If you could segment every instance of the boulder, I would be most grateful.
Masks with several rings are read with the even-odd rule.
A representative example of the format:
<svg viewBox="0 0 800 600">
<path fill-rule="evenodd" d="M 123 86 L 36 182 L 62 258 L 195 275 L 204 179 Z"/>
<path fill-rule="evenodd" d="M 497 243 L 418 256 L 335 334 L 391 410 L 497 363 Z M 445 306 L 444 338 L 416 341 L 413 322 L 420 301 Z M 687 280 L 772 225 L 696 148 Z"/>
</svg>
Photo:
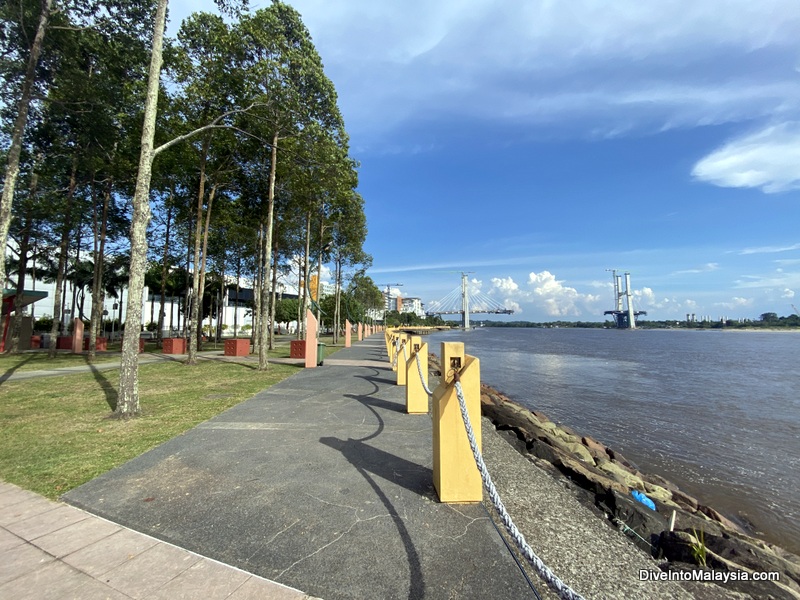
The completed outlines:
<svg viewBox="0 0 800 600">
<path fill-rule="evenodd" d="M 631 489 L 644 490 L 644 484 L 642 480 L 617 462 L 606 460 L 600 460 L 597 465 L 600 470 L 606 472 L 614 479 L 625 485 Z"/>
<path fill-rule="evenodd" d="M 672 501 L 672 492 L 665 488 L 651 483 L 644 479 L 643 480 L 645 493 L 650 497 L 663 503 L 678 506 L 677 504 Z"/>
<path fill-rule="evenodd" d="M 610 457 L 607 452 L 606 446 L 587 436 L 582 436 L 581 442 L 595 459 L 600 458 L 609 459 Z"/>
<path fill-rule="evenodd" d="M 678 489 L 672 491 L 672 500 L 681 508 L 689 512 L 693 513 L 697 511 L 699 504 L 695 498 L 685 493 Z"/>
</svg>

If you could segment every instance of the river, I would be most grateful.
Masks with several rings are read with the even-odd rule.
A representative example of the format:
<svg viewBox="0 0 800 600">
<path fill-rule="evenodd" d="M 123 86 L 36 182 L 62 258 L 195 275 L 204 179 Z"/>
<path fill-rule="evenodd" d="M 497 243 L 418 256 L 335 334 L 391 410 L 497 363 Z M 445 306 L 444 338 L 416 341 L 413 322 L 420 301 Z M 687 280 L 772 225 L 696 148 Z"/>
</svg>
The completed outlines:
<svg viewBox="0 0 800 600">
<path fill-rule="evenodd" d="M 620 451 L 643 471 L 662 475 L 699 500 L 749 527 L 763 538 L 800 555 L 800 333 L 792 332 L 483 328 L 466 331 L 455 330 L 425 336 L 432 352 L 439 354 L 441 341 L 464 341 L 467 353 L 481 360 L 481 380 L 528 408 L 539 410 L 553 419 Z"/>
</svg>

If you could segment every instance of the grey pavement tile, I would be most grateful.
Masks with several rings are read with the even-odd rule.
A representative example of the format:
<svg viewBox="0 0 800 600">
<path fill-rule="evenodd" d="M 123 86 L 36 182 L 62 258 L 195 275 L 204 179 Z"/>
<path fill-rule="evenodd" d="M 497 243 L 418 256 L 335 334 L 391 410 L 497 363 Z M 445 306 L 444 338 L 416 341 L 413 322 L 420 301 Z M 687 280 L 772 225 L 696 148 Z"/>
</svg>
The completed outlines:
<svg viewBox="0 0 800 600">
<path fill-rule="evenodd" d="M 0 482 L 0 508 L 6 507 L 15 504 L 26 501 L 29 501 L 41 497 L 32 492 L 25 490 L 4 482 Z"/>
<path fill-rule="evenodd" d="M 120 526 L 92 516 L 87 518 L 36 539 L 34 544 L 51 554 L 59 558 L 81 549 L 111 535 L 120 530 Z"/>
<path fill-rule="evenodd" d="M 134 558 L 160 542 L 155 539 L 131 530 L 124 529 L 64 557 L 65 562 L 91 575 L 97 577 Z"/>
<path fill-rule="evenodd" d="M 0 585 L 20 577 L 46 564 L 54 561 L 54 558 L 43 551 L 35 547 L 28 544 L 24 544 L 5 551 L 0 556 Z M 12 597 L 10 596 L 4 596 L 0 593 L 0 597 Z"/>
<path fill-rule="evenodd" d="M 101 580 L 116 589 L 138 599 L 150 597 L 153 593 L 200 560 L 200 557 L 189 552 L 160 542 L 151 548 L 103 575 Z"/>
<path fill-rule="evenodd" d="M 55 560 L 0 586 L 0 598 L 7 598 L 15 600 L 31 600 L 60 599 L 68 597 L 75 588 L 89 581 L 90 577 L 58 561 Z"/>
<path fill-rule="evenodd" d="M 58 504 L 38 495 L 35 499 L 12 503 L 4 506 L 0 506 L 0 525 L 6 526 L 16 522 L 22 521 L 36 515 L 42 514 L 53 510 L 57 508 Z"/>
<path fill-rule="evenodd" d="M 223 600 L 227 598 L 251 576 L 247 573 L 230 567 L 226 565 L 203 558 L 155 592 L 149 597 L 155 600 L 193 600 L 197 598 L 203 598 L 203 600 Z"/>
<path fill-rule="evenodd" d="M 225 600 L 302 600 L 308 598 L 304 593 L 258 577 L 252 576 Z"/>
<path fill-rule="evenodd" d="M 39 537 L 46 535 L 89 517 L 87 513 L 73 507 L 65 505 L 56 505 L 55 509 L 39 514 L 35 515 L 21 521 L 16 521 L 5 526 L 8 530 L 28 540 L 34 540 Z"/>
<path fill-rule="evenodd" d="M 4 553 L 26 542 L 12 533 L 1 527 L 0 528 L 0 556 L 3 556 Z"/>
<path fill-rule="evenodd" d="M 69 594 L 58 599 L 59 600 L 130 600 L 130 596 L 112 588 L 101 581 L 87 577 L 87 581 L 78 587 L 72 590 Z"/>
</svg>

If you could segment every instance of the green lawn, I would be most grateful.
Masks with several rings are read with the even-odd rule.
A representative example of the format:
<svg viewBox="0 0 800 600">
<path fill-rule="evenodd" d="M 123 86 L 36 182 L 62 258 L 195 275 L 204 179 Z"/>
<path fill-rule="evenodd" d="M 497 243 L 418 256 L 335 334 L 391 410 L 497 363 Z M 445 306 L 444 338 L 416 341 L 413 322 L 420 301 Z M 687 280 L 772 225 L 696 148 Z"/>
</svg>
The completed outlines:
<svg viewBox="0 0 800 600">
<path fill-rule="evenodd" d="M 139 392 L 143 414 L 139 418 L 123 421 L 110 417 L 117 393 L 118 373 L 116 369 L 0 383 L 0 478 L 53 499 L 71 489 L 180 434 L 296 372 L 298 366 L 271 364 L 267 372 L 258 372 L 256 363 L 251 358 L 239 361 L 202 360 L 195 367 L 173 362 L 140 365 L 139 373 Z M 3 356 L 0 365 L 4 372 L 15 371 L 14 359 L 24 366 L 39 364 L 39 368 L 51 367 L 52 363 L 36 363 L 39 355 L 24 354 L 16 357 Z M 65 355 L 58 358 L 59 364 L 81 364 L 82 357 Z M 328 348 L 328 354 L 339 348 Z"/>
</svg>

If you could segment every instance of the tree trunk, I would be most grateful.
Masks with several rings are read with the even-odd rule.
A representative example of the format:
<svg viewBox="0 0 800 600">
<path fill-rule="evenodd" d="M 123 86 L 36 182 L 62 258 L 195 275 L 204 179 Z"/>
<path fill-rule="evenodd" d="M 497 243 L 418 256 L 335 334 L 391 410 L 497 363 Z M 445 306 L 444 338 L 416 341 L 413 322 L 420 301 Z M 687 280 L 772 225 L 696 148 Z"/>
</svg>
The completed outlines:
<svg viewBox="0 0 800 600">
<path fill-rule="evenodd" d="M 141 326 L 142 296 L 147 255 L 147 227 L 150 217 L 150 206 L 149 197 L 153 158 L 153 147 L 162 56 L 163 38 L 168 0 L 159 0 L 154 27 L 151 62 L 149 70 L 139 166 L 133 202 L 133 215 L 130 234 L 131 254 L 128 307 L 126 317 L 126 330 L 122 347 L 120 371 L 119 396 L 114 414 L 124 419 L 140 414 L 140 403 L 138 391 L 138 365 L 139 333 Z"/>
<path fill-rule="evenodd" d="M 277 156 L 278 132 L 273 135 L 271 151 L 271 159 L 269 179 L 268 206 L 264 248 L 265 246 L 265 253 L 263 261 L 264 269 L 261 285 L 261 297 L 262 301 L 260 309 L 261 316 L 260 326 L 261 334 L 259 342 L 259 371 L 265 371 L 268 367 L 268 328 L 270 324 L 265 300 L 268 295 L 268 287 L 270 279 L 268 275 L 270 266 L 272 262 L 271 258 L 274 210 L 275 185 Z"/>
<path fill-rule="evenodd" d="M 302 257 L 298 256 L 298 287 L 297 317 L 296 340 L 302 340 L 302 312 L 304 303 L 301 299 L 300 293 L 305 294 L 303 285 L 304 275 Z"/>
<path fill-rule="evenodd" d="M 19 165 L 24 133 L 26 127 L 37 67 L 52 7 L 53 0 L 44 0 L 41 4 L 41 10 L 37 30 L 33 41 L 28 59 L 21 95 L 17 107 L 17 114 L 12 131 L 2 193 L 0 197 L 0 250 L 0 288 L 5 288 L 6 277 L 5 250 L 7 246 L 8 233 L 12 216 L 12 206 L 14 193 L 19 172 Z"/>
<path fill-rule="evenodd" d="M 270 296 L 270 323 L 271 325 L 269 329 L 269 349 L 274 350 L 274 329 L 276 310 L 277 288 L 277 281 L 279 262 L 279 258 L 277 236 L 275 236 L 273 246 L 272 277 Z"/>
<path fill-rule="evenodd" d="M 201 274 L 200 259 L 203 222 L 203 206 L 205 194 L 206 165 L 210 136 L 203 141 L 200 159 L 200 172 L 197 201 L 195 231 L 194 257 L 193 264 L 192 294 L 194 299 L 191 309 L 190 324 L 189 328 L 190 332 L 187 363 L 193 365 L 197 363 L 198 341 L 198 336 L 201 329 L 200 321 L 202 296 L 198 295 Z"/>
<path fill-rule="evenodd" d="M 161 284 L 161 296 L 160 303 L 158 324 L 157 343 L 158 347 L 163 347 L 163 331 L 165 324 L 165 299 L 167 283 L 168 270 L 169 250 L 170 234 L 172 215 L 172 204 L 167 207 L 165 239 L 162 263 Z M 170 318 L 170 329 L 172 324 Z"/>
<path fill-rule="evenodd" d="M 202 340 L 202 300 L 204 296 L 205 281 L 206 275 L 206 266 L 207 248 L 210 220 L 211 210 L 217 187 L 216 183 L 212 187 L 209 198 L 203 235 L 201 255 L 200 274 L 196 298 L 199 312 L 198 323 L 198 340 Z M 198 343 L 198 350 L 202 349 L 200 343 Z M 211 325 L 209 320 L 209 334 Z"/>
<path fill-rule="evenodd" d="M 68 250 L 69 233 L 71 226 L 71 220 L 72 204 L 77 183 L 76 173 L 77 169 L 77 154 L 73 159 L 67 196 L 64 221 L 61 238 L 59 259 L 54 296 L 54 312 L 49 343 L 48 356 L 51 360 L 56 357 L 57 338 L 61 331 L 62 307 L 63 302 L 66 265 Z"/>
<path fill-rule="evenodd" d="M 306 221 L 306 233 L 305 248 L 303 272 L 305 276 L 303 290 L 303 303 L 301 311 L 303 326 L 303 335 L 302 339 L 306 339 L 306 315 L 309 308 L 310 292 L 310 249 L 311 227 L 311 213 L 308 211 Z"/>
<path fill-rule="evenodd" d="M 23 294 L 26 282 L 28 258 L 30 251 L 30 241 L 33 224 L 33 219 L 30 209 L 35 200 L 38 184 L 37 170 L 39 161 L 37 156 L 34 165 L 29 188 L 29 209 L 26 213 L 25 223 L 22 228 L 19 252 L 19 268 L 14 308 L 14 318 L 11 329 L 11 342 L 8 350 L 10 354 L 17 354 L 19 350 L 20 335 L 23 316 Z M 34 287 L 35 285 L 35 271 L 34 273 Z"/>
<path fill-rule="evenodd" d="M 252 331 L 251 336 L 254 348 L 261 347 L 259 342 L 261 330 L 260 326 L 261 310 L 261 296 L 263 273 L 262 275 L 264 250 L 263 245 L 265 237 L 265 223 L 260 220 L 257 241 L 257 261 L 255 281 L 253 292 L 254 297 L 253 301 L 254 303 L 252 321 Z"/>
<path fill-rule="evenodd" d="M 334 331 L 333 344 L 339 344 L 339 333 L 341 329 L 341 276 L 342 272 L 341 257 L 337 252 L 335 264 L 335 276 L 334 280 L 335 286 L 335 303 L 334 326 Z"/>
<path fill-rule="evenodd" d="M 96 357 L 96 340 L 99 334 L 100 325 L 104 306 L 104 289 L 103 282 L 105 245 L 107 228 L 108 212 L 111 197 L 112 181 L 109 180 L 103 196 L 102 217 L 98 234 L 96 211 L 93 217 L 95 234 L 94 249 L 94 273 L 92 293 L 92 313 L 89 336 L 89 343 L 88 362 L 93 362 Z"/>
<path fill-rule="evenodd" d="M 19 354 L 19 340 L 23 316 L 23 295 L 27 273 L 27 267 L 31 229 L 31 218 L 29 213 L 25 219 L 23 227 L 19 250 L 19 263 L 18 274 L 14 307 L 14 315 L 11 328 L 11 336 L 10 345 L 8 349 L 8 354 Z M 6 318 L 11 318 L 10 314 Z"/>
</svg>

